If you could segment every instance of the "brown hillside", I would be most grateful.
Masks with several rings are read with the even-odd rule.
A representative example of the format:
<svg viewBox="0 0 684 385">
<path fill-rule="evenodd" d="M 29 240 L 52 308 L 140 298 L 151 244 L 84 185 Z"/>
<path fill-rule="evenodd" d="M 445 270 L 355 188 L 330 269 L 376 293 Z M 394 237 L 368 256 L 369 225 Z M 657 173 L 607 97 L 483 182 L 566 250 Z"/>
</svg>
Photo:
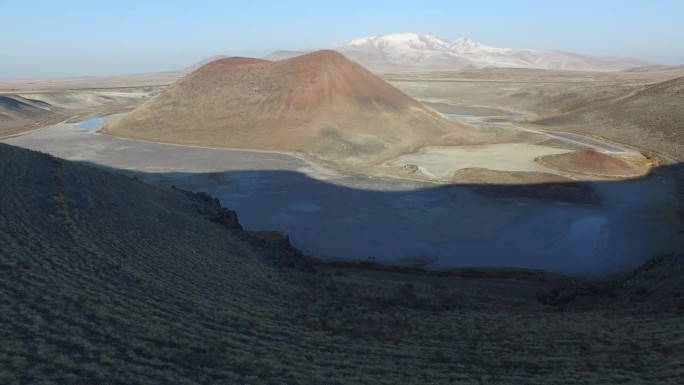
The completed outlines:
<svg viewBox="0 0 684 385">
<path fill-rule="evenodd" d="M 566 114 L 542 120 L 539 123 L 573 127 L 583 130 L 590 130 L 600 135 L 613 138 L 635 146 L 644 147 L 662 152 L 672 156 L 680 160 L 684 159 L 684 77 L 679 77 L 674 79 L 646 86 L 639 90 L 612 100 L 599 103 L 595 106 L 570 112 Z"/>
<path fill-rule="evenodd" d="M 538 159 L 542 164 L 565 172 L 596 176 L 621 177 L 630 177 L 641 176 L 648 172 L 648 168 L 610 155 L 598 152 L 594 150 L 581 150 L 581 151 L 545 156 Z"/>
<path fill-rule="evenodd" d="M 334 51 L 319 51 L 287 60 L 273 62 L 257 59 L 231 58 L 214 61 L 198 69 L 122 119 L 105 128 L 103 132 L 138 139 L 185 144 L 301 152 L 325 159 L 351 162 L 379 160 L 413 147 L 433 142 L 447 133 L 466 132 L 463 126 L 426 107 L 360 66 Z"/>
</svg>

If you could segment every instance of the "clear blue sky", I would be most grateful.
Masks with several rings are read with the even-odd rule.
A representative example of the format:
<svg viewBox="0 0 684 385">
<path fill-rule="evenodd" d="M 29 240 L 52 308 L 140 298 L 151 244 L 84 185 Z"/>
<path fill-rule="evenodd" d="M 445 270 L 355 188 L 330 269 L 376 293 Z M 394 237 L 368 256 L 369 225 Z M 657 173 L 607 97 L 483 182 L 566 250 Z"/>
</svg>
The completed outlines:
<svg viewBox="0 0 684 385">
<path fill-rule="evenodd" d="M 239 1 L 74 0 L 0 0 L 0 77 L 103 75 L 180 69 L 215 54 L 261 56 L 275 50 L 319 48 L 356 37 L 403 32 L 429 32 L 450 40 L 466 36 L 491 46 L 514 48 L 557 49 L 598 56 L 621 56 L 668 64 L 684 64 L 684 0 L 519 0 L 420 1 L 348 0 L 273 1 L 261 0 Z"/>
</svg>

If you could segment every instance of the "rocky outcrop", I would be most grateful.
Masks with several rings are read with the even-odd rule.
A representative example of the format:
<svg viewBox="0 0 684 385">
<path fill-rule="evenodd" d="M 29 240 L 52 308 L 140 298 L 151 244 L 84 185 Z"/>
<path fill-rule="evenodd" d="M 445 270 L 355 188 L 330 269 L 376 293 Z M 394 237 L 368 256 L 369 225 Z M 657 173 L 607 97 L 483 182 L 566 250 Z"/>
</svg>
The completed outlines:
<svg viewBox="0 0 684 385">
<path fill-rule="evenodd" d="M 216 198 L 205 192 L 199 192 L 195 193 L 190 192 L 186 193 L 199 203 L 195 207 L 197 211 L 206 216 L 209 220 L 229 229 L 242 231 L 243 229 L 240 223 L 236 212 L 228 209 L 221 206 L 220 201 Z"/>
</svg>

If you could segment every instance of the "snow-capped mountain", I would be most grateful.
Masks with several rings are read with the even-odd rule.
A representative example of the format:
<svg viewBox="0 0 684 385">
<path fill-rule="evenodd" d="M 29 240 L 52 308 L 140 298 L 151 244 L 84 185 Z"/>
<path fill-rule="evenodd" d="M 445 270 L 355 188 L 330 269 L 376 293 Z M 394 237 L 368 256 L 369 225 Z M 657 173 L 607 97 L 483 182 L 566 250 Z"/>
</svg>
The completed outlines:
<svg viewBox="0 0 684 385">
<path fill-rule="evenodd" d="M 394 70 L 427 69 L 444 70 L 463 67 L 473 64 L 450 47 L 451 43 L 429 34 L 394 34 L 392 35 L 380 35 L 371 37 L 355 39 L 329 47 L 356 61 L 368 68 L 375 70 Z"/>
<path fill-rule="evenodd" d="M 480 51 L 506 51 L 503 49 L 499 49 L 486 46 L 479 43 L 467 37 L 465 37 L 456 40 L 449 44 L 449 48 L 457 53 L 462 54 Z"/>
<path fill-rule="evenodd" d="M 562 51 L 541 51 L 525 49 L 495 48 L 485 45 L 468 38 L 461 38 L 454 41 L 449 41 L 430 34 L 405 33 L 374 36 L 354 39 L 328 47 L 342 53 L 351 59 L 374 71 L 453 70 L 469 66 L 479 68 L 490 67 L 556 69 L 600 71 L 620 70 L 642 66 L 649 63 L 637 60 L 610 58 L 595 58 Z M 268 55 L 267 59 L 277 60 L 303 53 L 294 51 L 279 51 Z"/>
</svg>

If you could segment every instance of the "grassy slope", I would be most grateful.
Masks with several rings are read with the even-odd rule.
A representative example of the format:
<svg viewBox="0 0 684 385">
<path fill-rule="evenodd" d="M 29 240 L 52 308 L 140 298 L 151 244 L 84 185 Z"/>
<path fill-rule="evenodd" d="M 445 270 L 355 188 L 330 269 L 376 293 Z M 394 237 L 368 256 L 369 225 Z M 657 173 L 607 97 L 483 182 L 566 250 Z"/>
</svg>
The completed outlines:
<svg viewBox="0 0 684 385">
<path fill-rule="evenodd" d="M 206 219 L 214 209 L 181 193 L 158 189 L 120 176 L 0 144 L 0 384 L 71 383 L 76 384 L 313 383 L 387 383 L 540 383 L 675 383 L 684 373 L 684 333 L 681 327 L 682 301 L 666 286 L 655 297 L 639 290 L 626 296 L 605 286 L 608 299 L 583 291 L 577 306 L 556 304 L 565 302 L 556 291 L 542 299 L 557 305 L 540 305 L 534 293 L 567 281 L 542 274 L 504 274 L 498 278 L 473 278 L 314 265 L 298 262 L 284 246 L 255 240 L 238 230 L 228 229 Z"/>
</svg>

